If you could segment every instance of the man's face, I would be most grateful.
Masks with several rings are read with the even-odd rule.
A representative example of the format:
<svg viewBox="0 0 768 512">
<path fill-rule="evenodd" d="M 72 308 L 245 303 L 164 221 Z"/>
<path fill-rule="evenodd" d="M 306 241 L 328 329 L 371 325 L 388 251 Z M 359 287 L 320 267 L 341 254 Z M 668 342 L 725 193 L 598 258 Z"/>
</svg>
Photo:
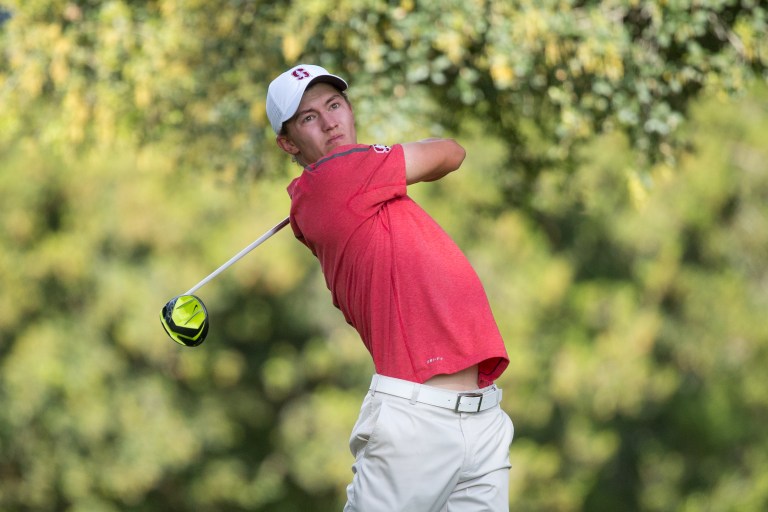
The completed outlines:
<svg viewBox="0 0 768 512">
<path fill-rule="evenodd" d="M 337 147 L 356 143 L 356 133 L 352 108 L 339 91 L 328 83 L 320 83 L 313 86 L 304 93 L 296 114 L 286 124 L 287 134 L 277 136 L 277 143 L 285 151 L 293 155 L 304 165 L 312 164 Z"/>
</svg>

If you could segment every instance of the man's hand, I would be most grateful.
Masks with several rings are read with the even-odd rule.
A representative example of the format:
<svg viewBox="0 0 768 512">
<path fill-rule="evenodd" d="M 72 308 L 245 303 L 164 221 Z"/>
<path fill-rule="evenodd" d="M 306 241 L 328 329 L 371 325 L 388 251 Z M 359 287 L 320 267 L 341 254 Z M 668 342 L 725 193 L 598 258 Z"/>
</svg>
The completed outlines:
<svg viewBox="0 0 768 512">
<path fill-rule="evenodd" d="M 420 182 L 426 182 L 438 180 L 449 173 L 458 169 L 465 158 L 466 153 L 463 147 L 452 139 L 443 139 L 432 138 L 414 142 L 402 144 L 404 153 L 406 172 L 406 181 L 408 185 Z"/>
</svg>

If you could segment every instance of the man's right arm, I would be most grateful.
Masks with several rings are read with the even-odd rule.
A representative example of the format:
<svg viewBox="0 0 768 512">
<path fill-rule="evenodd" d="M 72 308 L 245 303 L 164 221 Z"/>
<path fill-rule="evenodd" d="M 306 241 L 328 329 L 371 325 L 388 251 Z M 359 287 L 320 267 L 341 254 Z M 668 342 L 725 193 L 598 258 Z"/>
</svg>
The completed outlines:
<svg viewBox="0 0 768 512">
<path fill-rule="evenodd" d="M 420 141 L 402 144 L 404 154 L 406 171 L 406 183 L 409 185 L 413 183 L 435 181 L 458 169 L 463 161 L 466 153 L 463 147 L 452 139 L 426 139 Z"/>
</svg>

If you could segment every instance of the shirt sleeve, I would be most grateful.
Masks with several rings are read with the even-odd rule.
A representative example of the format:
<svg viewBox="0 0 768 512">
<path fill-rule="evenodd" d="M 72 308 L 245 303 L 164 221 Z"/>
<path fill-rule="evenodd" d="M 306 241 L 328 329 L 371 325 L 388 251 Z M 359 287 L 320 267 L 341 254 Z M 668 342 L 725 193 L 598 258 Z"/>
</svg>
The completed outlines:
<svg viewBox="0 0 768 512">
<path fill-rule="evenodd" d="M 356 172 L 360 172 L 361 186 L 358 192 L 350 201 L 350 207 L 359 213 L 365 215 L 377 210 L 386 202 L 407 195 L 404 154 L 400 144 L 391 147 L 373 144 L 360 161 Z"/>
</svg>

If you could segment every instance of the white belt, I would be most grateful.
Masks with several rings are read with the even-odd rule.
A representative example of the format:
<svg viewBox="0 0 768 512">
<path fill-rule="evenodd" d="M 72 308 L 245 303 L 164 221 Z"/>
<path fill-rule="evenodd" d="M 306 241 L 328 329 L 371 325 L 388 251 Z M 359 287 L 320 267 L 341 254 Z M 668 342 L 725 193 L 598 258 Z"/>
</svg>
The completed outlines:
<svg viewBox="0 0 768 512">
<path fill-rule="evenodd" d="M 471 413 L 480 412 L 496 406 L 502 401 L 502 390 L 493 385 L 473 392 L 461 392 L 428 386 L 404 380 L 374 374 L 370 388 L 371 393 L 381 393 L 407 399 L 411 401 L 452 410 L 456 412 Z"/>
</svg>

